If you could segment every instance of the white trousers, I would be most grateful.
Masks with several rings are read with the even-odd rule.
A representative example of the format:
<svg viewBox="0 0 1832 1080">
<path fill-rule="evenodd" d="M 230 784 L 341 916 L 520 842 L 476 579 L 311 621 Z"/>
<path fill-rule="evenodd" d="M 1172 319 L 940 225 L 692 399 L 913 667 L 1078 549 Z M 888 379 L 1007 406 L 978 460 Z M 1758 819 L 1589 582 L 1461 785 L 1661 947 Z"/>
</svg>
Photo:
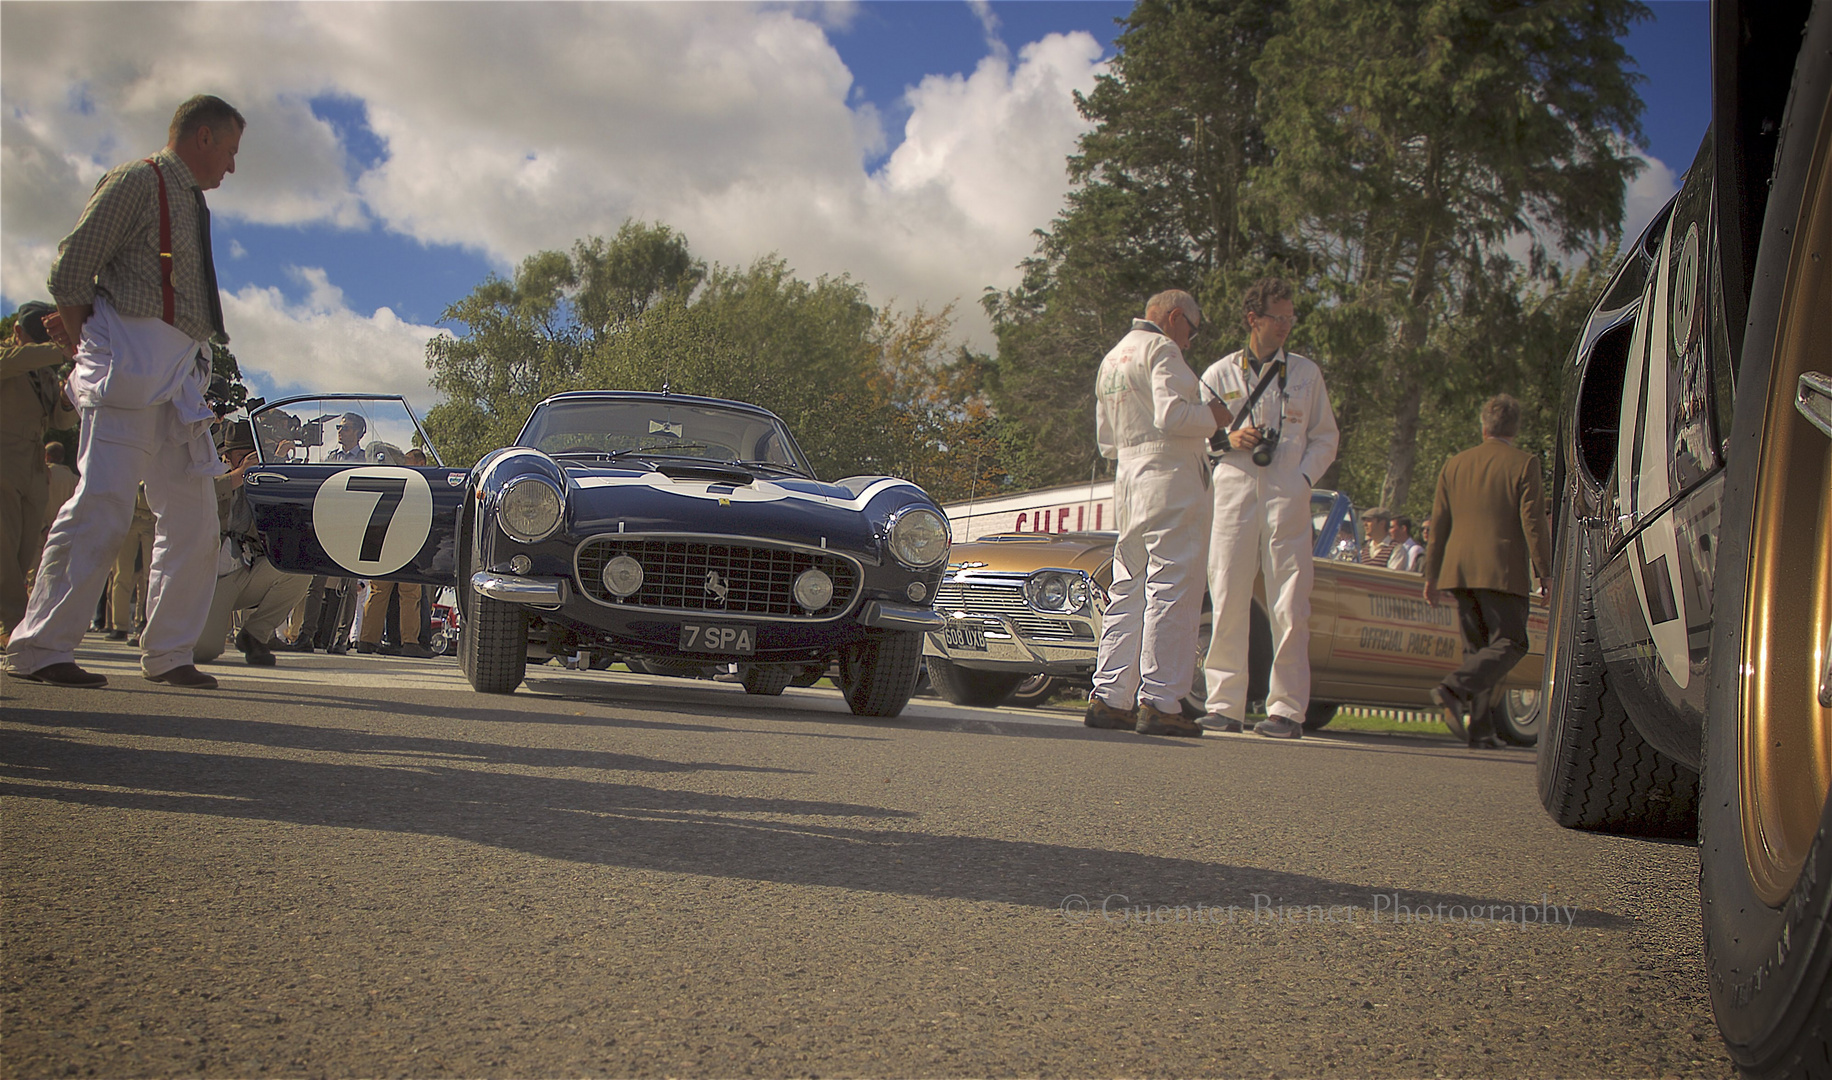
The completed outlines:
<svg viewBox="0 0 1832 1080">
<path fill-rule="evenodd" d="M 1275 652 L 1267 702 L 1267 713 L 1303 721 L 1310 696 L 1309 632 L 1310 601 L 1314 576 L 1309 486 L 1295 469 L 1274 472 L 1245 462 L 1242 467 L 1225 460 L 1215 466 L 1213 519 L 1208 558 L 1208 581 L 1212 607 L 1213 630 L 1204 667 L 1207 684 L 1206 712 L 1238 720 L 1246 720 L 1250 615 L 1256 576 L 1264 575 Z"/>
<path fill-rule="evenodd" d="M 1202 596 L 1202 571 L 1212 509 L 1205 462 L 1199 452 L 1122 457 L 1116 472 L 1114 498 L 1119 535 L 1115 547 L 1113 581 L 1101 631 L 1093 695 L 1109 706 L 1123 711 L 1145 703 L 1163 712 L 1176 712 L 1190 689 L 1196 665 Z"/>
<path fill-rule="evenodd" d="M 148 586 L 147 622 L 141 638 L 143 672 L 154 676 L 193 662 L 193 651 L 208 615 L 215 584 L 219 528 L 213 482 L 208 475 L 191 475 L 192 449 L 173 406 L 167 403 L 142 409 L 84 408 L 78 458 L 81 478 L 75 495 L 63 506 L 51 528 L 25 616 L 11 638 L 7 653 L 13 670 L 31 672 L 53 663 L 72 662 L 131 523 L 138 487 L 143 479 L 155 522 Z"/>
<path fill-rule="evenodd" d="M 206 622 L 194 650 L 195 663 L 207 663 L 225 652 L 228 630 L 234 611 L 247 611 L 242 630 L 257 642 L 265 644 L 272 640 L 275 631 L 304 597 L 312 578 L 308 575 L 290 574 L 277 570 L 265 556 L 255 558 L 252 566 L 241 567 L 217 579 L 214 597 Z"/>
</svg>

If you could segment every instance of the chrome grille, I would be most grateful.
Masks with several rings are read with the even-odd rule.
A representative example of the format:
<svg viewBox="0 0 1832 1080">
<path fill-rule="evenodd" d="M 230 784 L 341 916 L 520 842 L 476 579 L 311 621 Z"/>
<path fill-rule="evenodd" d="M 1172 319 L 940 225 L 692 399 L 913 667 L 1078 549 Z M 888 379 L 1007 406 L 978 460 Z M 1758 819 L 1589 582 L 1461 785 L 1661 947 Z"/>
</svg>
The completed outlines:
<svg viewBox="0 0 1832 1080">
<path fill-rule="evenodd" d="M 577 550 L 576 567 L 579 584 L 591 599 L 611 606 L 758 618 L 819 620 L 839 616 L 851 607 L 860 587 L 860 568 L 852 561 L 836 554 L 785 547 L 697 538 L 616 536 L 587 539 Z M 826 606 L 810 614 L 793 600 L 794 580 L 811 567 L 824 571 L 833 581 L 833 597 Z M 630 597 L 619 598 L 610 593 L 601 579 L 604 565 L 623 554 L 632 557 L 643 567 L 643 586 Z M 727 590 L 723 600 L 717 595 L 719 586 Z"/>
<path fill-rule="evenodd" d="M 946 581 L 939 585 L 933 606 L 936 611 L 950 617 L 961 611 L 967 612 L 969 617 L 979 617 L 990 629 L 1003 630 L 997 620 L 999 616 L 1010 618 L 1025 638 L 1058 638 L 1089 637 L 1087 631 L 1076 623 L 1038 613 L 1024 601 L 1021 578 L 1007 584 L 1001 583 Z"/>
</svg>

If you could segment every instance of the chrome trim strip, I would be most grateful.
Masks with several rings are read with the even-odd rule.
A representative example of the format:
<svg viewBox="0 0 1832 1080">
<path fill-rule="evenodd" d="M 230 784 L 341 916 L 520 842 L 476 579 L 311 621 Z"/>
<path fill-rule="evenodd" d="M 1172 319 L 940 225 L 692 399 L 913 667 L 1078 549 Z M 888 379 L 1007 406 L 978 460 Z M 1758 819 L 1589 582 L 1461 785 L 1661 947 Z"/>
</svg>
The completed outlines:
<svg viewBox="0 0 1832 1080">
<path fill-rule="evenodd" d="M 1796 405 L 1798 411 L 1817 429 L 1823 434 L 1832 437 L 1832 378 L 1822 373 L 1809 371 L 1800 375 L 1797 386 Z"/>
<path fill-rule="evenodd" d="M 499 601 L 543 607 L 561 607 L 565 602 L 568 592 L 566 578 L 534 578 L 488 571 L 478 571 L 472 575 L 471 586 L 476 593 Z"/>
<path fill-rule="evenodd" d="M 935 631 L 945 627 L 947 620 L 945 616 L 928 608 L 915 608 L 887 605 L 876 599 L 866 603 L 858 619 L 862 625 L 879 628 L 916 631 Z"/>
</svg>

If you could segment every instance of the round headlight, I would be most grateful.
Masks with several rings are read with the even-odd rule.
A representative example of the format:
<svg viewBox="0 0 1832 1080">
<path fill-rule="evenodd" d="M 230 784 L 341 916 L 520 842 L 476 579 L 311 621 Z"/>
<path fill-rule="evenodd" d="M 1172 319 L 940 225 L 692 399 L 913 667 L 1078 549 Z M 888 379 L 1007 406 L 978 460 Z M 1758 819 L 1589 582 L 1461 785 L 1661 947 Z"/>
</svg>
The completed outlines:
<svg viewBox="0 0 1832 1080">
<path fill-rule="evenodd" d="M 949 546 L 949 532 L 946 520 L 932 510 L 917 508 L 902 513 L 891 525 L 889 535 L 889 548 L 897 561 L 910 568 L 921 569 L 935 565 L 946 557 Z"/>
<path fill-rule="evenodd" d="M 606 588 L 614 595 L 621 597 L 627 597 L 637 592 L 643 584 L 644 574 L 642 567 L 638 561 L 628 555 L 620 555 L 606 563 L 601 573 L 601 578 Z"/>
<path fill-rule="evenodd" d="M 498 521 L 504 532 L 518 541 L 531 543 L 543 540 L 557 529 L 560 523 L 563 504 L 561 494 L 549 480 L 533 476 L 523 476 L 508 482 L 498 500 Z"/>
<path fill-rule="evenodd" d="M 1030 576 L 1026 581 L 1024 589 L 1026 600 L 1033 609 L 1054 613 L 1073 613 L 1079 611 L 1086 605 L 1089 595 L 1087 579 L 1082 574 L 1060 571 L 1041 571 Z"/>
<path fill-rule="evenodd" d="M 829 575 L 817 568 L 811 568 L 799 575 L 794 584 L 793 594 L 798 604 L 807 611 L 812 613 L 821 609 L 831 602 L 833 595 L 833 583 Z"/>
</svg>

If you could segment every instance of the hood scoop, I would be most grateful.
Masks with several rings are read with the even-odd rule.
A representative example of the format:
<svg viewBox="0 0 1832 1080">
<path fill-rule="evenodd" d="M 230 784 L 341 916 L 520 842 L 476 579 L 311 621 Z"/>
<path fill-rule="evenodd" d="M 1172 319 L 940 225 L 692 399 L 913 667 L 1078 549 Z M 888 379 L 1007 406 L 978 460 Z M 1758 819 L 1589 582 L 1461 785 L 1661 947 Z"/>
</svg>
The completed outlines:
<svg viewBox="0 0 1832 1080">
<path fill-rule="evenodd" d="M 655 471 L 674 480 L 692 480 L 739 485 L 750 485 L 756 479 L 751 473 L 737 466 L 708 462 L 669 461 L 655 464 Z"/>
</svg>

